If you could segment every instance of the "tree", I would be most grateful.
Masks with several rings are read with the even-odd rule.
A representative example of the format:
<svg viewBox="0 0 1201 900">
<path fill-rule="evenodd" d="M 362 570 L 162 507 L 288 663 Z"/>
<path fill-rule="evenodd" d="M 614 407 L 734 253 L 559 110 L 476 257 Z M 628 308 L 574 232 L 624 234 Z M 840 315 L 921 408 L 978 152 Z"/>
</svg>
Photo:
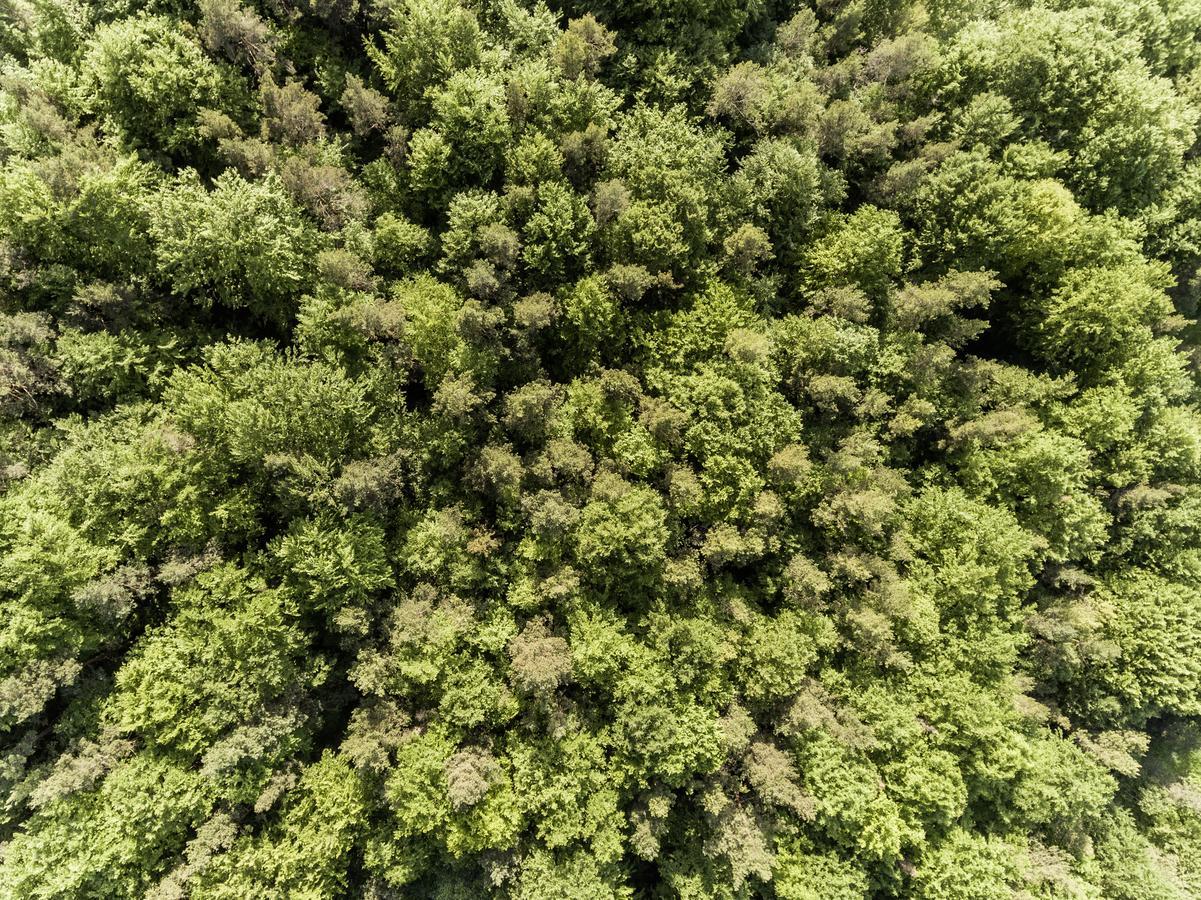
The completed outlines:
<svg viewBox="0 0 1201 900">
<path fill-rule="evenodd" d="M 116 21 L 98 28 L 83 50 L 80 63 L 79 102 L 84 112 L 97 117 L 109 131 L 135 148 L 174 154 L 194 149 L 198 141 L 197 116 L 201 109 L 231 107 L 239 100 L 237 80 L 230 73 L 209 59 L 191 36 L 191 29 L 180 31 L 165 17 L 142 16 Z"/>
<path fill-rule="evenodd" d="M 285 318 L 311 273 L 312 255 L 319 244 L 316 235 L 284 192 L 278 178 L 252 183 L 227 170 L 215 180 L 212 191 L 206 190 L 195 172 L 184 172 L 156 196 L 150 224 L 157 274 L 174 293 L 194 298 L 202 305 L 216 301 L 231 309 L 244 309 L 268 319 Z"/>
</svg>

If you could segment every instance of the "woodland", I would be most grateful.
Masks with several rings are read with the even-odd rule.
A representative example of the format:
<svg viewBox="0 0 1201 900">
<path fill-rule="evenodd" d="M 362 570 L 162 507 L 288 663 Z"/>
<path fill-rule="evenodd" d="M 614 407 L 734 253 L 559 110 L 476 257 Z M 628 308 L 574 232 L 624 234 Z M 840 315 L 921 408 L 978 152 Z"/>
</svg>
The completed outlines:
<svg viewBox="0 0 1201 900">
<path fill-rule="evenodd" d="M 0 899 L 79 900 L 1191 900 L 1201 891 L 1201 0 L 0 0 Z"/>
</svg>

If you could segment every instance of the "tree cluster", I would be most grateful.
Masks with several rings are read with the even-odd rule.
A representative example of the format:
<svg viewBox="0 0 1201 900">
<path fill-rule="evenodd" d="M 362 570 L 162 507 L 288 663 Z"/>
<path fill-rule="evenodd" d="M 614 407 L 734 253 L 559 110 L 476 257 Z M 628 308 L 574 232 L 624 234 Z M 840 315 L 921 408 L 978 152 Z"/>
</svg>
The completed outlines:
<svg viewBox="0 0 1201 900">
<path fill-rule="evenodd" d="M 1201 895 L 1201 12 L 1197 0 L 379 0 L 5 0 L 0 3 L 0 898 L 576 900 L 1187 900 Z"/>
</svg>

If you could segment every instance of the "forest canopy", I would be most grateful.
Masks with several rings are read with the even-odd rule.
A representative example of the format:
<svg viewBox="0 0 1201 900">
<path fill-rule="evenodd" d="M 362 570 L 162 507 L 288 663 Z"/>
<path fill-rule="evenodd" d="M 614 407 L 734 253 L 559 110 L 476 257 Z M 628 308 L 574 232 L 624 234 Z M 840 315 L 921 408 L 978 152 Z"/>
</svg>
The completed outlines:
<svg viewBox="0 0 1201 900">
<path fill-rule="evenodd" d="M 1188 900 L 1201 891 L 1201 0 L 0 0 L 0 899 L 384 900 Z"/>
</svg>

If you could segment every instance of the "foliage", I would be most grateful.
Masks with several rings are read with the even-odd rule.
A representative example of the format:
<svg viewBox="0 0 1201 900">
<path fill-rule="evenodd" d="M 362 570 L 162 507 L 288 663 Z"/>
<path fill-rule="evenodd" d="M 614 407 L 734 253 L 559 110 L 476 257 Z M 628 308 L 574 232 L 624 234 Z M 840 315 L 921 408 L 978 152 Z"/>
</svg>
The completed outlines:
<svg viewBox="0 0 1201 900">
<path fill-rule="evenodd" d="M 0 898 L 434 898 L 438 900 L 851 900 L 855 898 L 1194 898 L 1201 890 L 1201 410 L 1196 321 L 1201 290 L 1201 13 L 1187 0 L 733 3 L 728 0 L 311 0 L 31 1 L 0 16 Z"/>
</svg>

